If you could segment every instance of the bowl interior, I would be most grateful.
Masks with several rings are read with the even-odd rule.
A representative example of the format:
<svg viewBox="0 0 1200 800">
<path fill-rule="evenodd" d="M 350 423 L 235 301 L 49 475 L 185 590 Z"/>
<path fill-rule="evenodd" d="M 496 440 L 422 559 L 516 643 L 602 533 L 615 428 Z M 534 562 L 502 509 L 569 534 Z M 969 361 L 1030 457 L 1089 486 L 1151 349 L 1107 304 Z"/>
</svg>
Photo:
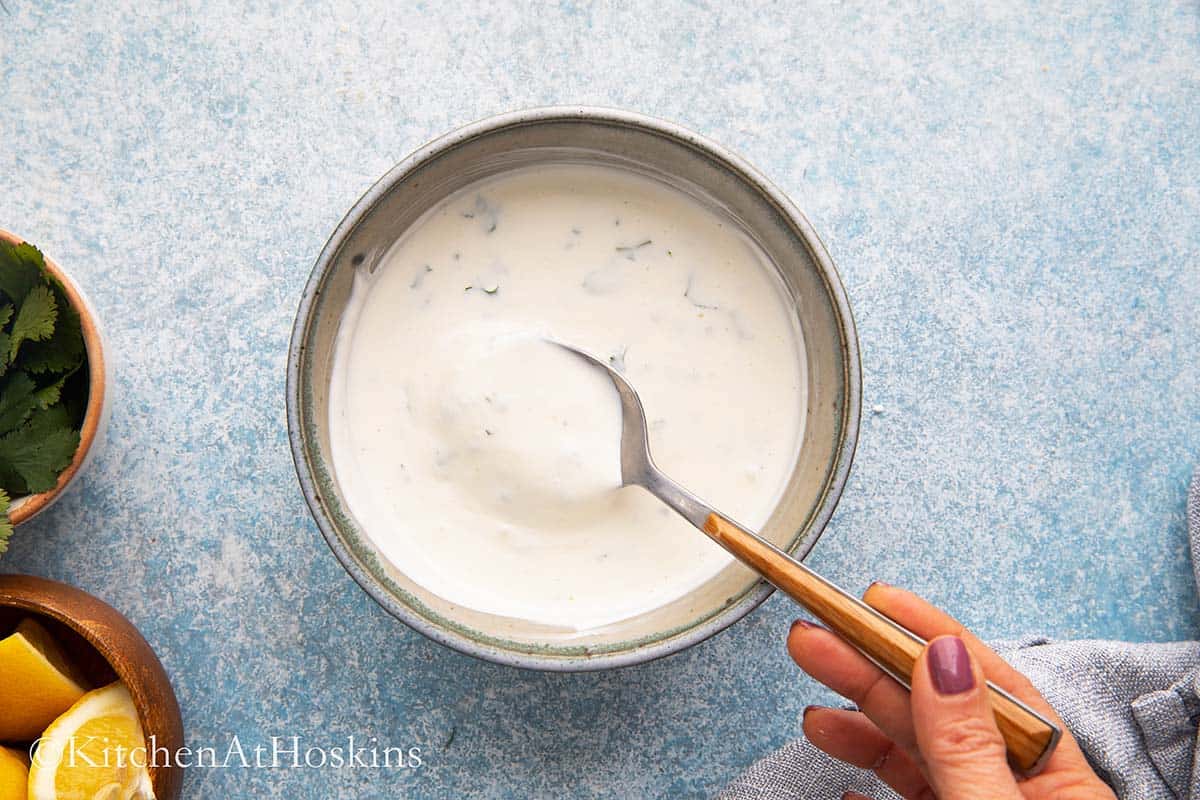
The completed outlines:
<svg viewBox="0 0 1200 800">
<path fill-rule="evenodd" d="M 672 652 L 729 625 L 764 599 L 770 589 L 747 569 L 735 563 L 691 593 L 668 605 L 606 628 L 578 634 L 460 608 L 423 589 L 383 558 L 344 505 L 329 454 L 328 399 L 335 340 L 357 265 L 377 263 L 403 232 L 434 204 L 468 184 L 506 170 L 544 162 L 584 161 L 631 169 L 661 179 L 717 207 L 755 240 L 776 268 L 801 332 L 807 387 L 805 426 L 800 450 L 785 493 L 761 533 L 794 554 L 805 554 L 831 514 L 852 456 L 858 417 L 858 360 L 853 328 L 842 290 L 827 254 L 805 221 L 778 192 L 738 160 L 724 157 L 710 144 L 673 126 L 615 112 L 581 114 L 577 112 L 511 116 L 473 126 L 436 142 L 398 166 L 360 201 L 330 240 L 320 258 L 298 316 L 290 368 L 289 417 L 301 483 L 317 521 L 335 553 L 360 584 L 389 611 L 427 635 L 469 653 L 505 663 L 551 669 L 585 669 L 631 663 Z"/>
<path fill-rule="evenodd" d="M 10 635 L 21 621 L 28 617 L 32 617 L 47 630 L 85 680 L 88 688 L 97 688 L 116 681 L 118 677 L 111 664 L 101 655 L 99 651 L 69 625 L 39 611 L 28 610 L 9 605 L 0 605 L 0 638 Z"/>
</svg>

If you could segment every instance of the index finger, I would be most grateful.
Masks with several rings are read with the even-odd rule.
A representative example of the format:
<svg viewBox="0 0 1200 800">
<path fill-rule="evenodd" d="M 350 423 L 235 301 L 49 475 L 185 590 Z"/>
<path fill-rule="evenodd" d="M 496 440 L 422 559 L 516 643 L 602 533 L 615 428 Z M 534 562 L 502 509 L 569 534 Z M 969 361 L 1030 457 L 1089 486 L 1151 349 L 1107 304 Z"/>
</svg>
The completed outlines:
<svg viewBox="0 0 1200 800">
<path fill-rule="evenodd" d="M 1062 726 L 1063 722 L 1028 678 L 1014 668 L 955 619 L 910 591 L 876 581 L 869 587 L 863 597 L 864 602 L 928 641 L 940 636 L 953 636 L 961 639 L 978 662 L 989 680 L 1015 697 Z"/>
<path fill-rule="evenodd" d="M 961 639 L 982 669 L 987 679 L 1040 713 L 1060 727 L 1062 736 L 1056 749 L 1046 766 L 1046 772 L 1060 771 L 1067 775 L 1093 775 L 1079 745 L 1064 722 L 1027 677 L 1015 669 L 954 618 L 907 590 L 877 582 L 869 587 L 863 597 L 864 602 L 928 641 L 943 635 L 955 636 Z M 1044 774 L 1031 779 L 1038 780 L 1047 778 Z"/>
</svg>

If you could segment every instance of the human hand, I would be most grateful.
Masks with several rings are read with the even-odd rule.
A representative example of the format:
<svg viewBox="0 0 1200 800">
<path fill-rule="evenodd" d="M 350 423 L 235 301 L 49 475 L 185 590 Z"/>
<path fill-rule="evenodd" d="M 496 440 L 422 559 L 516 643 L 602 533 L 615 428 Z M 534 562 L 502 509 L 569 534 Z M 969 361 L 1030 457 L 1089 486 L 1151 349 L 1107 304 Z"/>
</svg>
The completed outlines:
<svg viewBox="0 0 1200 800">
<path fill-rule="evenodd" d="M 1034 685 L 951 617 L 907 591 L 876 582 L 865 593 L 863 601 L 930 642 L 914 666 L 911 694 L 838 636 L 822 627 L 801 621 L 794 623 L 787 639 L 787 649 L 799 666 L 815 679 L 854 702 L 861 712 L 810 706 L 803 719 L 804 734 L 817 747 L 837 759 L 869 770 L 908 800 L 1019 800 L 1112 800 L 1116 795 L 1093 772 L 1074 738 Z M 1028 780 L 1015 776 L 1007 764 L 1005 745 L 995 724 L 985 683 L 988 679 L 1060 726 L 1064 734 L 1042 772 Z"/>
</svg>

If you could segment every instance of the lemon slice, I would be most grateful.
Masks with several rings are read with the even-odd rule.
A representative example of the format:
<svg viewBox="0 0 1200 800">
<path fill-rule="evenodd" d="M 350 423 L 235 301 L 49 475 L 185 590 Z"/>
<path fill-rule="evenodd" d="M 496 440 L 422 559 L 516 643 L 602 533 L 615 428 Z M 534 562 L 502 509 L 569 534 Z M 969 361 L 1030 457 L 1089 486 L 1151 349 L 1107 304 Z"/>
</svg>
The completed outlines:
<svg viewBox="0 0 1200 800">
<path fill-rule="evenodd" d="M 26 800 L 27 796 L 28 772 L 28 761 L 24 753 L 8 748 L 0 747 L 0 800 Z"/>
<path fill-rule="evenodd" d="M 153 800 L 154 795 L 145 766 L 149 758 L 143 733 L 134 704 L 125 686 L 118 682 L 86 694 L 45 731 L 34 754 L 29 776 L 29 799 L 34 800 Z"/>
<path fill-rule="evenodd" d="M 35 740 L 48 725 L 81 697 L 85 691 L 58 645 L 44 628 L 31 617 L 20 622 L 14 633 L 0 641 L 0 696 L 0 740 L 13 742 Z"/>
</svg>

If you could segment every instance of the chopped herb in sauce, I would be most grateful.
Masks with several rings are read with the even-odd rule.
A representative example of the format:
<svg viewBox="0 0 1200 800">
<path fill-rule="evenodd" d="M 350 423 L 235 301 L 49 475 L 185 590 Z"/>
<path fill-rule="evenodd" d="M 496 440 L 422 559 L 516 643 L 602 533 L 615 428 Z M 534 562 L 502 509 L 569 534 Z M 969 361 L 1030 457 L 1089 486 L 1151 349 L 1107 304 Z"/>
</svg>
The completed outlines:
<svg viewBox="0 0 1200 800">
<path fill-rule="evenodd" d="M 621 286 L 621 279 L 616 269 L 597 269 L 588 273 L 581 284 L 584 290 L 591 294 L 598 295 L 606 295 L 615 291 Z"/>
<path fill-rule="evenodd" d="M 430 265 L 426 264 L 422 269 L 418 271 L 410 283 L 410 289 L 416 289 L 420 288 L 427 274 L 431 273 L 433 269 Z"/>
<path fill-rule="evenodd" d="M 462 212 L 462 216 L 467 219 L 478 219 L 484 231 L 489 234 L 493 233 L 497 228 L 499 215 L 498 210 L 481 194 L 476 196 L 473 207 L 470 211 Z"/>
<path fill-rule="evenodd" d="M 637 252 L 643 248 L 652 244 L 652 239 L 646 239 L 634 245 L 618 246 L 615 248 L 617 253 L 622 255 L 627 259 L 631 261 L 636 260 Z"/>
<path fill-rule="evenodd" d="M 617 372 L 624 372 L 625 368 L 625 360 L 628 350 L 628 346 L 623 346 L 617 353 L 609 357 L 609 363 Z"/>
<path fill-rule="evenodd" d="M 692 305 L 698 308 L 710 310 L 717 310 L 721 307 L 715 304 L 708 304 L 700 302 L 693 296 L 694 286 L 694 273 L 689 275 L 687 285 L 685 289 L 684 296 Z"/>
</svg>

